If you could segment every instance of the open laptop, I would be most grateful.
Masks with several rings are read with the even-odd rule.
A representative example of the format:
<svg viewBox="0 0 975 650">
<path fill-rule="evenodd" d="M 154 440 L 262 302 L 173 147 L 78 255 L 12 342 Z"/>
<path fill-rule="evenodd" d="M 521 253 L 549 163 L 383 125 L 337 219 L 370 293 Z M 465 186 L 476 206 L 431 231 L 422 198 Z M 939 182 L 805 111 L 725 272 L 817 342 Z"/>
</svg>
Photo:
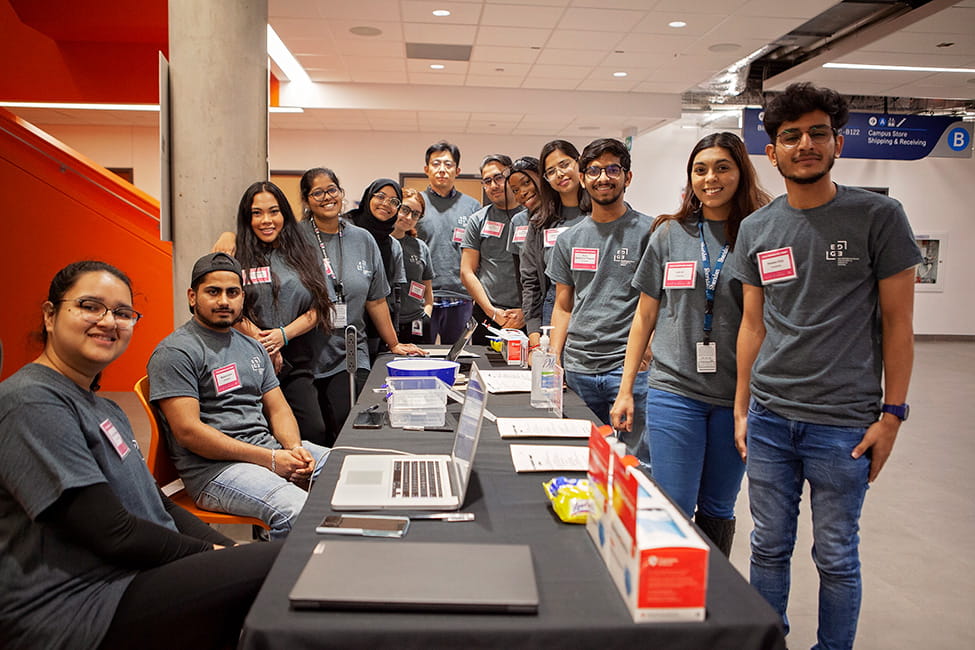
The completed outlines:
<svg viewBox="0 0 975 650">
<path fill-rule="evenodd" d="M 475 358 L 480 355 L 470 352 L 464 349 L 471 339 L 474 332 L 479 325 L 477 321 L 472 318 L 468 322 L 462 335 L 449 348 L 445 346 L 423 346 L 423 350 L 431 357 L 437 358 L 444 357 L 450 361 L 456 361 L 460 358 Z"/>
<path fill-rule="evenodd" d="M 320 541 L 288 596 L 294 609 L 338 609 L 412 611 L 485 612 L 532 614 L 537 612 L 539 600 L 531 551 L 529 545 L 434 543 L 368 540 Z"/>
<path fill-rule="evenodd" d="M 330 504 L 334 510 L 456 510 L 462 507 L 469 482 L 485 410 L 486 392 L 480 373 L 476 366 L 472 366 L 470 378 L 456 429 L 452 453 L 448 455 L 424 455 L 358 454 L 346 456 Z"/>
</svg>

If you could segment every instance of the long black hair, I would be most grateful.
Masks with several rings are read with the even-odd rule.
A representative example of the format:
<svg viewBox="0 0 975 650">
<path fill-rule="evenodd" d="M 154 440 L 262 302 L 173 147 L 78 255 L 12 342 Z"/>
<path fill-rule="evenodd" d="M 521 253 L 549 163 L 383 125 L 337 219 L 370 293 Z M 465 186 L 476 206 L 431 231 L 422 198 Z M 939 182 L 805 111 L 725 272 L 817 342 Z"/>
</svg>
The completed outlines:
<svg viewBox="0 0 975 650">
<path fill-rule="evenodd" d="M 268 258 L 272 248 L 277 248 L 291 267 L 296 271 L 302 284 L 312 295 L 312 308 L 316 309 L 319 325 L 327 332 L 331 330 L 331 305 L 320 261 L 313 248 L 300 232 L 290 204 L 281 189 L 270 181 L 258 181 L 249 186 L 242 196 L 238 207 L 237 222 L 236 255 L 243 269 L 268 265 Z M 251 225 L 252 217 L 251 212 L 255 196 L 265 192 L 270 193 L 276 200 L 283 219 L 282 228 L 276 240 L 270 244 L 263 243 L 255 234 Z M 245 292 L 245 314 L 260 327 L 265 327 L 269 324 L 254 321 L 255 311 L 252 292 Z M 272 297 L 277 302 L 280 286 L 277 277 L 272 273 Z"/>
<path fill-rule="evenodd" d="M 539 183 L 540 207 L 532 217 L 532 224 L 540 230 L 552 227 L 561 219 L 562 200 L 560 195 L 544 177 L 544 169 L 546 158 L 553 153 L 557 151 L 577 161 L 578 165 L 579 152 L 573 144 L 565 140 L 557 139 L 548 142 L 544 145 L 539 156 L 539 167 L 541 179 Z M 591 211 L 591 202 L 588 194 L 580 182 L 576 190 L 578 203 L 581 212 L 586 213 Z"/>
</svg>

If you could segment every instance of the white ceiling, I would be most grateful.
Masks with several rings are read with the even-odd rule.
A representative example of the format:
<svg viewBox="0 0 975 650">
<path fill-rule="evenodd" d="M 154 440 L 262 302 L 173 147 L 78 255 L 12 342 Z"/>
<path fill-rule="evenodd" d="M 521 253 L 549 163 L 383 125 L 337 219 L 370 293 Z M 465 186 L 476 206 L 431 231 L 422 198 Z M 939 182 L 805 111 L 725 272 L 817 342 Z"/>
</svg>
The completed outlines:
<svg viewBox="0 0 975 650">
<path fill-rule="evenodd" d="M 304 113 L 269 115 L 272 129 L 389 131 L 578 137 L 642 132 L 681 118 L 681 95 L 834 5 L 832 0 L 345 0 L 269 0 L 269 22 L 315 82 L 309 88 L 286 82 L 281 84 L 281 104 L 306 106 Z M 975 0 L 934 0 L 907 18 L 863 31 L 819 57 L 767 81 L 765 90 L 777 90 L 793 80 L 810 80 L 852 95 L 975 99 L 975 74 L 882 72 L 822 69 L 826 61 L 975 68 Z M 35 123 L 155 125 L 159 114 L 147 113 L 18 109 L 16 113 Z M 406 59 L 406 42 L 472 45 L 470 62 Z M 379 28 L 381 36 L 357 36 L 348 30 L 363 26 Z M 452 15 L 441 19 L 432 15 L 433 9 L 448 9 Z M 678 30 L 667 25 L 681 19 L 688 25 Z M 445 65 L 444 70 L 431 70 L 432 62 Z"/>
</svg>

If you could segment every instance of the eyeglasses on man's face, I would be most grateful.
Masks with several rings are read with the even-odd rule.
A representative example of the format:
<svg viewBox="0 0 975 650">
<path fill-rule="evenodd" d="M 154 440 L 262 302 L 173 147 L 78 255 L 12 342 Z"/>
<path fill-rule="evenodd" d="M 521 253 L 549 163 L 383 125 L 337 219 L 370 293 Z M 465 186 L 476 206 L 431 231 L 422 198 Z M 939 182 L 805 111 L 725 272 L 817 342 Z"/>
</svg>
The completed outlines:
<svg viewBox="0 0 975 650">
<path fill-rule="evenodd" d="M 507 175 L 503 173 L 499 173 L 491 176 L 481 178 L 481 184 L 486 187 L 487 187 L 493 184 L 496 185 L 503 185 L 507 176 Z"/>
<path fill-rule="evenodd" d="M 401 203 L 400 199 L 399 199 L 394 196 L 388 196 L 381 192 L 377 192 L 372 195 L 372 197 L 381 203 L 388 205 L 394 209 L 398 209 L 400 207 Z"/>
<path fill-rule="evenodd" d="M 559 174 L 565 176 L 576 162 L 570 159 L 565 159 L 557 164 L 546 169 L 544 173 L 544 178 L 550 181 L 554 179 L 558 173 Z"/>
<path fill-rule="evenodd" d="M 336 198 L 341 194 L 341 190 L 337 187 L 331 187 L 327 189 L 318 188 L 310 192 L 308 196 L 316 201 L 323 201 L 326 197 L 331 198 Z"/>
<path fill-rule="evenodd" d="M 450 160 L 436 159 L 429 161 L 429 166 L 433 169 L 438 169 L 442 168 L 448 171 L 452 170 L 456 167 L 456 163 Z"/>
<path fill-rule="evenodd" d="M 405 217 L 413 219 L 418 219 L 422 217 L 422 213 L 418 211 L 411 208 L 405 204 L 402 204 L 399 208 L 398 212 L 399 216 Z"/>
<path fill-rule="evenodd" d="M 67 302 L 72 303 L 83 319 L 90 324 L 96 324 L 103 320 L 110 311 L 113 316 L 116 328 L 124 330 L 132 329 L 142 316 L 142 314 L 129 307 L 120 307 L 112 309 L 100 301 L 89 298 L 82 298 L 78 299 L 71 299 L 59 300 L 55 304 Z"/>
<path fill-rule="evenodd" d="M 618 164 L 611 164 L 604 167 L 602 167 L 595 165 L 591 165 L 585 169 L 585 174 L 588 179 L 594 181 L 599 179 L 603 172 L 604 172 L 609 179 L 617 179 L 621 177 L 624 171 L 623 167 Z"/>
<path fill-rule="evenodd" d="M 811 127 L 806 131 L 799 129 L 787 129 L 779 133 L 776 139 L 779 144 L 785 148 L 790 149 L 796 147 L 801 141 L 804 134 L 808 134 L 812 143 L 819 145 L 825 144 L 836 134 L 836 130 L 826 125 L 817 125 Z"/>
</svg>

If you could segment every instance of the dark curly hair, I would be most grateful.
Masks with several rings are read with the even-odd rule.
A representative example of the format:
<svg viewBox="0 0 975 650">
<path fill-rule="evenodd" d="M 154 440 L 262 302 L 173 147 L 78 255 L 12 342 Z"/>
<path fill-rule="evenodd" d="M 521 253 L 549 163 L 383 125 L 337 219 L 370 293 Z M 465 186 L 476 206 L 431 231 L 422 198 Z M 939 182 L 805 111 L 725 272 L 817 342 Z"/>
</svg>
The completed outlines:
<svg viewBox="0 0 975 650">
<path fill-rule="evenodd" d="M 802 115 L 820 109 L 829 116 L 832 128 L 839 131 L 849 120 L 849 103 L 844 97 L 832 89 L 819 87 L 809 82 L 801 82 L 789 85 L 783 92 L 772 97 L 765 105 L 763 123 L 770 140 L 774 145 L 780 127 L 784 122 L 798 120 Z"/>
</svg>

